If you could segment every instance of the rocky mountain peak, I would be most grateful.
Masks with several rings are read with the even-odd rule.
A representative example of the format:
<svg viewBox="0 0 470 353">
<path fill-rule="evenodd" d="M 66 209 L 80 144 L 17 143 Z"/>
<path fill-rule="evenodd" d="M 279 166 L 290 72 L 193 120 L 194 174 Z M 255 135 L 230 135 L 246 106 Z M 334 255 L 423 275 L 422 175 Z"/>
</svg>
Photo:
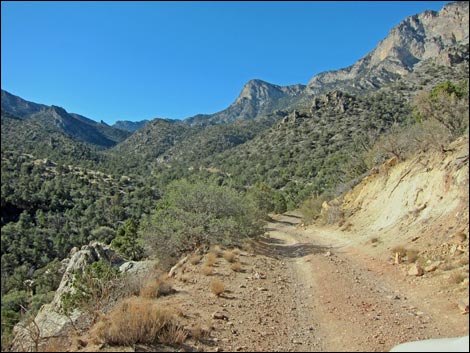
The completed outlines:
<svg viewBox="0 0 470 353">
<path fill-rule="evenodd" d="M 312 78 L 308 85 L 309 91 L 314 94 L 321 93 L 331 89 L 332 87 L 344 90 L 361 90 L 380 87 L 414 70 L 415 65 L 424 60 L 433 59 L 440 65 L 450 65 L 449 53 L 458 43 L 468 43 L 468 31 L 469 21 L 468 2 L 455 2 L 446 5 L 439 11 L 425 11 L 417 15 L 411 16 L 405 19 L 392 29 L 387 37 L 380 42 L 374 50 L 352 65 L 343 69 L 321 73 Z"/>
<path fill-rule="evenodd" d="M 241 102 L 246 99 L 252 101 L 258 102 L 262 102 L 269 99 L 277 99 L 287 95 L 292 96 L 302 93 L 305 86 L 300 84 L 289 86 L 281 86 L 273 84 L 258 79 L 254 79 L 249 81 L 245 84 L 236 101 L 235 100 L 235 104 Z"/>
</svg>

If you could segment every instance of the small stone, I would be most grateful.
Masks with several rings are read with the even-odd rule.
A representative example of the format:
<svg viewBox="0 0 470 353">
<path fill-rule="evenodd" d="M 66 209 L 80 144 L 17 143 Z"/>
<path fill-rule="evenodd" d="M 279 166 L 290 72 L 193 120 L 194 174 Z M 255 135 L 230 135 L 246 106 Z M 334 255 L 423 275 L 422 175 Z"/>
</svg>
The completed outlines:
<svg viewBox="0 0 470 353">
<path fill-rule="evenodd" d="M 426 272 L 432 272 L 436 270 L 441 263 L 440 261 L 436 261 L 432 263 L 425 267 L 424 270 Z"/>
<path fill-rule="evenodd" d="M 424 271 L 419 264 L 413 264 L 408 271 L 408 275 L 413 276 L 422 276 L 424 273 Z"/>
<path fill-rule="evenodd" d="M 269 290 L 263 287 L 258 287 L 257 290 L 260 291 L 267 291 Z"/>
<path fill-rule="evenodd" d="M 215 319 L 224 320 L 228 320 L 228 317 L 224 314 L 219 312 L 215 312 L 212 314 L 212 318 Z"/>
<path fill-rule="evenodd" d="M 330 251 L 328 251 L 323 255 L 326 257 L 328 257 L 332 255 Z"/>
</svg>

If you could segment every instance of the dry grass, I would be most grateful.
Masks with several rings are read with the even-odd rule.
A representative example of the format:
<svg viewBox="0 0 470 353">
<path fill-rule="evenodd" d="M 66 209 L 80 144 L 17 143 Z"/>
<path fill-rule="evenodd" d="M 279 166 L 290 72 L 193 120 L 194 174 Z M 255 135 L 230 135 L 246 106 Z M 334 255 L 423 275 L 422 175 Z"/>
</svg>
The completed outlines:
<svg viewBox="0 0 470 353">
<path fill-rule="evenodd" d="M 212 245 L 209 250 L 209 252 L 213 254 L 217 257 L 221 257 L 222 255 L 222 250 L 220 246 L 218 245 Z"/>
<path fill-rule="evenodd" d="M 223 255 L 224 259 L 229 262 L 232 263 L 236 260 L 236 256 L 234 252 L 232 251 L 228 251 L 228 250 L 223 253 Z"/>
<path fill-rule="evenodd" d="M 213 280 L 210 285 L 211 291 L 211 292 L 217 296 L 220 296 L 225 290 L 225 286 L 221 281 L 217 280 Z"/>
<path fill-rule="evenodd" d="M 232 263 L 230 267 L 231 267 L 231 269 L 235 272 L 243 272 L 242 266 L 241 266 L 240 262 L 236 262 Z"/>
<path fill-rule="evenodd" d="M 212 266 L 216 263 L 217 259 L 217 255 L 215 255 L 215 254 L 211 252 L 207 254 L 205 260 L 205 265 L 208 266 Z"/>
<path fill-rule="evenodd" d="M 141 289 L 140 292 L 140 296 L 146 298 L 150 299 L 168 295 L 173 294 L 176 292 L 173 286 L 172 280 L 165 276 L 157 279 L 152 279 L 147 281 Z"/>
<path fill-rule="evenodd" d="M 189 261 L 192 265 L 196 265 L 199 264 L 202 258 L 200 255 L 192 255 L 189 260 Z"/>
<path fill-rule="evenodd" d="M 212 275 L 213 271 L 213 268 L 210 266 L 209 266 L 206 265 L 201 268 L 201 273 L 206 276 L 208 276 Z"/>
<path fill-rule="evenodd" d="M 119 302 L 109 314 L 109 315 L 98 323 L 95 329 L 96 334 L 106 343 L 112 345 L 116 345 L 127 346 L 139 343 L 146 344 L 164 343 L 165 344 L 182 344 L 187 337 L 187 333 L 177 324 L 175 312 L 170 308 L 162 308 L 154 301 L 150 299 L 136 297 L 132 297 Z"/>
<path fill-rule="evenodd" d="M 43 352 L 64 352 L 70 347 L 70 343 L 66 338 L 60 337 L 54 337 L 49 339 L 48 339 L 46 343 L 41 347 L 40 351 Z"/>
</svg>

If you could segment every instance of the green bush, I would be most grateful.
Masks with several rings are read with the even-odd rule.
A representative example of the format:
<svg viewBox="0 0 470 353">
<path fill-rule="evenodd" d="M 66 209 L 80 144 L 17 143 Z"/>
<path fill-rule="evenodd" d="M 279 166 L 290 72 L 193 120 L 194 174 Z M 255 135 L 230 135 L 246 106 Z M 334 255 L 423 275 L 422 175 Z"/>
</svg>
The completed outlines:
<svg viewBox="0 0 470 353">
<path fill-rule="evenodd" d="M 156 211 L 144 221 L 141 231 L 147 245 L 161 258 L 176 257 L 182 254 L 193 250 L 198 247 L 215 243 L 227 245 L 235 243 L 243 239 L 261 233 L 263 224 L 262 216 L 251 199 L 226 186 L 220 186 L 201 181 L 191 183 L 185 179 L 170 184 L 164 197 L 158 202 Z"/>
<path fill-rule="evenodd" d="M 94 321 L 104 307 L 110 302 L 115 290 L 119 284 L 120 275 L 117 269 L 112 268 L 110 263 L 100 260 L 87 266 L 83 272 L 78 272 L 74 274 L 74 278 L 72 284 L 72 291 L 63 294 L 61 300 L 62 312 L 67 315 L 72 313 L 76 309 L 86 312 L 92 316 Z"/>
<path fill-rule="evenodd" d="M 458 83 L 454 83 L 447 81 L 434 87 L 430 92 L 423 91 L 417 94 L 413 101 L 414 113 L 418 121 L 433 120 L 439 123 L 443 128 L 447 129 L 454 139 L 464 133 L 468 129 L 469 101 L 469 81 L 467 80 Z"/>
</svg>

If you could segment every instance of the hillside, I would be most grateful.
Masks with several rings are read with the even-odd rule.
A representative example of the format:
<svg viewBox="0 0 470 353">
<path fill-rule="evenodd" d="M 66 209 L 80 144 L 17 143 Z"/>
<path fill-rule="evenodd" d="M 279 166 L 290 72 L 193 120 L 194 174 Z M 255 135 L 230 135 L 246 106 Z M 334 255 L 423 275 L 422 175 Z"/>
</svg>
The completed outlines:
<svg viewBox="0 0 470 353">
<path fill-rule="evenodd" d="M 143 120 L 141 121 L 136 121 L 138 122 L 130 121 L 118 121 L 112 125 L 115 128 L 122 130 L 127 131 L 132 133 L 146 125 L 149 121 L 150 120 Z"/>
<path fill-rule="evenodd" d="M 133 268 L 141 268 L 139 296 L 123 300 L 126 306 L 137 309 L 141 305 L 154 305 L 170 309 L 178 328 L 171 336 L 177 343 L 155 345 L 145 341 L 138 341 L 134 349 L 174 351 L 178 346 L 188 350 L 221 351 L 387 351 L 399 343 L 421 339 L 468 335 L 468 301 L 468 136 L 449 145 L 445 152 L 422 153 L 402 163 L 386 163 L 364 179 L 342 198 L 324 205 L 324 220 L 328 219 L 328 212 L 338 205 L 344 216 L 339 225 L 320 222 L 309 226 L 303 225 L 299 213 L 274 215 L 267 225 L 265 234 L 243 245 L 242 249 L 217 249 L 184 258 L 170 271 L 171 277 L 164 279 L 167 290 L 155 298 L 148 294 L 155 277 L 162 275 L 136 263 Z M 115 326 L 121 319 L 119 305 L 90 330 L 54 341 L 50 346 L 68 351 L 126 351 L 129 347 L 124 339 L 138 324 L 131 320 L 126 332 L 118 331 L 120 336 L 107 336 L 103 323 L 111 321 Z M 394 252 L 398 245 L 407 249 L 398 263 Z M 418 274 L 411 271 L 420 265 L 424 270 Z M 46 321 L 48 311 L 43 310 L 41 318 Z M 18 347 L 26 348 L 23 338 Z"/>
<path fill-rule="evenodd" d="M 54 106 L 47 106 L 30 102 L 2 90 L 2 111 L 10 114 L 19 118 L 23 121 L 29 121 L 33 122 L 31 126 L 35 125 L 40 129 L 44 131 L 56 131 L 64 134 L 76 141 L 89 143 L 101 148 L 108 148 L 122 141 L 128 137 L 130 133 L 114 128 L 102 123 L 98 123 L 93 120 L 77 114 L 69 113 L 60 107 Z M 25 140 L 25 142 L 31 141 L 20 134 L 16 134 L 14 138 L 20 141 Z M 18 125 L 22 124 L 18 121 Z"/>
<path fill-rule="evenodd" d="M 404 19 L 369 53 L 347 68 L 318 74 L 306 85 L 281 86 L 256 79 L 247 82 L 231 106 L 214 114 L 200 114 L 182 121 L 158 118 L 139 122 L 120 121 L 111 126 L 58 107 L 30 102 L 2 90 L 1 134 L 2 318 L 2 350 L 127 351 L 225 351 L 299 351 L 358 350 L 385 351 L 405 340 L 468 334 L 468 278 L 468 185 L 469 79 L 468 2 L 449 3 L 440 12 L 426 12 Z"/>
</svg>

